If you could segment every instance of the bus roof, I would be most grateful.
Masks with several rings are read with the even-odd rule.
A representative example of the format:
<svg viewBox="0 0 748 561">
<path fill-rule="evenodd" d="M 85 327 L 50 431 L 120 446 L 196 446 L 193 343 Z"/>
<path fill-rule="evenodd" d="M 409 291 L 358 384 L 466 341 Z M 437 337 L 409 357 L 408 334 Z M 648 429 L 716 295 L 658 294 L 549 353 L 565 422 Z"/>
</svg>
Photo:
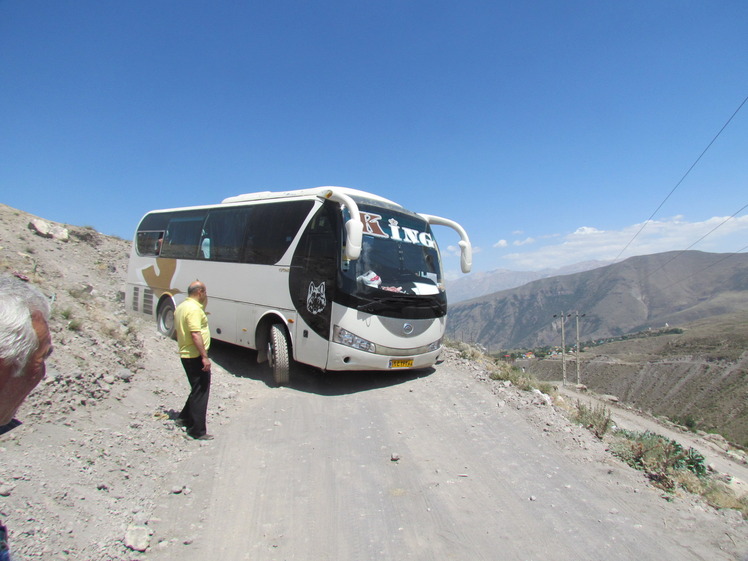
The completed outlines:
<svg viewBox="0 0 748 561">
<path fill-rule="evenodd" d="M 363 191 L 346 187 L 332 186 L 323 186 L 314 188 L 298 190 L 275 192 L 267 191 L 237 195 L 223 199 L 220 204 L 229 204 L 256 201 L 283 198 L 302 197 L 317 196 L 325 190 L 332 190 L 337 192 L 341 192 L 350 196 L 368 199 L 388 203 L 397 206 L 402 206 L 392 201 L 377 195 Z"/>
<path fill-rule="evenodd" d="M 324 199 L 329 192 L 342 193 L 362 202 L 371 201 L 386 205 L 408 212 L 400 205 L 386 198 L 360 190 L 345 187 L 331 186 L 276 192 L 267 191 L 243 194 L 226 198 L 219 203 L 192 206 L 161 209 L 155 209 L 148 212 L 141 218 L 139 225 L 149 215 L 170 212 L 177 212 L 219 208 L 224 205 L 229 205 L 296 198 L 312 198 L 319 197 Z"/>
</svg>

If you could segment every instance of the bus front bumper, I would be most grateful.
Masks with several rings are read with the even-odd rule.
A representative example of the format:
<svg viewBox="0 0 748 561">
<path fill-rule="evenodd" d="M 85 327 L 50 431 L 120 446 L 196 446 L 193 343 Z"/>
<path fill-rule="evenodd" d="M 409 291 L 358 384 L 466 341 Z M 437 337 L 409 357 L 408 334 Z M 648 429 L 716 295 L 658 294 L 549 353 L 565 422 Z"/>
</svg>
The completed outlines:
<svg viewBox="0 0 748 561">
<path fill-rule="evenodd" d="M 331 343 L 326 370 L 337 371 L 347 371 L 364 370 L 375 371 L 397 371 L 429 368 L 436 364 L 442 352 L 441 346 L 434 351 L 415 355 L 398 356 L 384 355 L 366 352 L 333 342 Z"/>
</svg>

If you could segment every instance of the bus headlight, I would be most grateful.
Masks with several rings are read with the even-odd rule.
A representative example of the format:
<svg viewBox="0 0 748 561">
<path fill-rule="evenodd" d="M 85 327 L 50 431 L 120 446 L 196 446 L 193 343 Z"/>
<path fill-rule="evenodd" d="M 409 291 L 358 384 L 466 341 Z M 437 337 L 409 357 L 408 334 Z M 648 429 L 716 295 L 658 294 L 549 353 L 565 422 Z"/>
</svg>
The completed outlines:
<svg viewBox="0 0 748 561">
<path fill-rule="evenodd" d="M 359 350 L 372 353 L 376 353 L 376 346 L 375 344 L 352 333 L 344 329 L 339 326 L 335 325 L 333 333 L 333 341 L 340 344 Z"/>
<path fill-rule="evenodd" d="M 440 339 L 428 345 L 428 352 L 433 352 L 439 350 L 441 347 L 441 339 Z"/>
</svg>

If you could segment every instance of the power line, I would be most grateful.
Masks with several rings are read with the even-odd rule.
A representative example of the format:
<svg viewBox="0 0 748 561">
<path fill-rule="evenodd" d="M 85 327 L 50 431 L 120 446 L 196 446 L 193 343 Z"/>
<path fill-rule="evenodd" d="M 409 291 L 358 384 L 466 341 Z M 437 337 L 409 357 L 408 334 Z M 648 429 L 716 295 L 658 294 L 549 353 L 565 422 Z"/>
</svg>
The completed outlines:
<svg viewBox="0 0 748 561">
<path fill-rule="evenodd" d="M 699 243 L 714 232 L 716 230 L 732 219 L 746 208 L 748 208 L 748 203 L 732 215 L 724 220 L 688 247 L 685 249 L 679 252 L 659 267 L 646 276 L 643 280 L 645 280 L 666 267 L 670 263 L 684 253 Z M 738 251 L 738 253 L 743 250 L 742 249 Z"/>
<path fill-rule="evenodd" d="M 748 250 L 748 245 L 747 245 L 733 253 L 729 253 L 700 270 L 671 284 L 663 289 L 665 291 L 678 284 L 687 280 L 720 263 L 725 260 L 733 257 L 738 254 Z"/>
<path fill-rule="evenodd" d="M 659 211 L 690 173 L 709 149 L 745 104 L 748 100 L 748 95 L 746 97 L 702 152 L 682 177 L 655 210 L 647 220 L 643 223 L 641 227 L 613 261 L 618 261 L 622 255 L 640 234 L 647 225 Z"/>
</svg>

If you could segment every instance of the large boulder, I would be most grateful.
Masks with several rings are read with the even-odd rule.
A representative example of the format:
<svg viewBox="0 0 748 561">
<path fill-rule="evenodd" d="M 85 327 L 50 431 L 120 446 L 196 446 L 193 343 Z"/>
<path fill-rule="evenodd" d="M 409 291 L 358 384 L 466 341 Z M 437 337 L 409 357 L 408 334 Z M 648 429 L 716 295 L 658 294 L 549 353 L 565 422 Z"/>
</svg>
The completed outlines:
<svg viewBox="0 0 748 561">
<path fill-rule="evenodd" d="M 69 233 L 67 229 L 58 225 L 46 221 L 38 218 L 34 218 L 29 223 L 28 228 L 30 229 L 40 236 L 66 242 L 69 241 Z"/>
</svg>

